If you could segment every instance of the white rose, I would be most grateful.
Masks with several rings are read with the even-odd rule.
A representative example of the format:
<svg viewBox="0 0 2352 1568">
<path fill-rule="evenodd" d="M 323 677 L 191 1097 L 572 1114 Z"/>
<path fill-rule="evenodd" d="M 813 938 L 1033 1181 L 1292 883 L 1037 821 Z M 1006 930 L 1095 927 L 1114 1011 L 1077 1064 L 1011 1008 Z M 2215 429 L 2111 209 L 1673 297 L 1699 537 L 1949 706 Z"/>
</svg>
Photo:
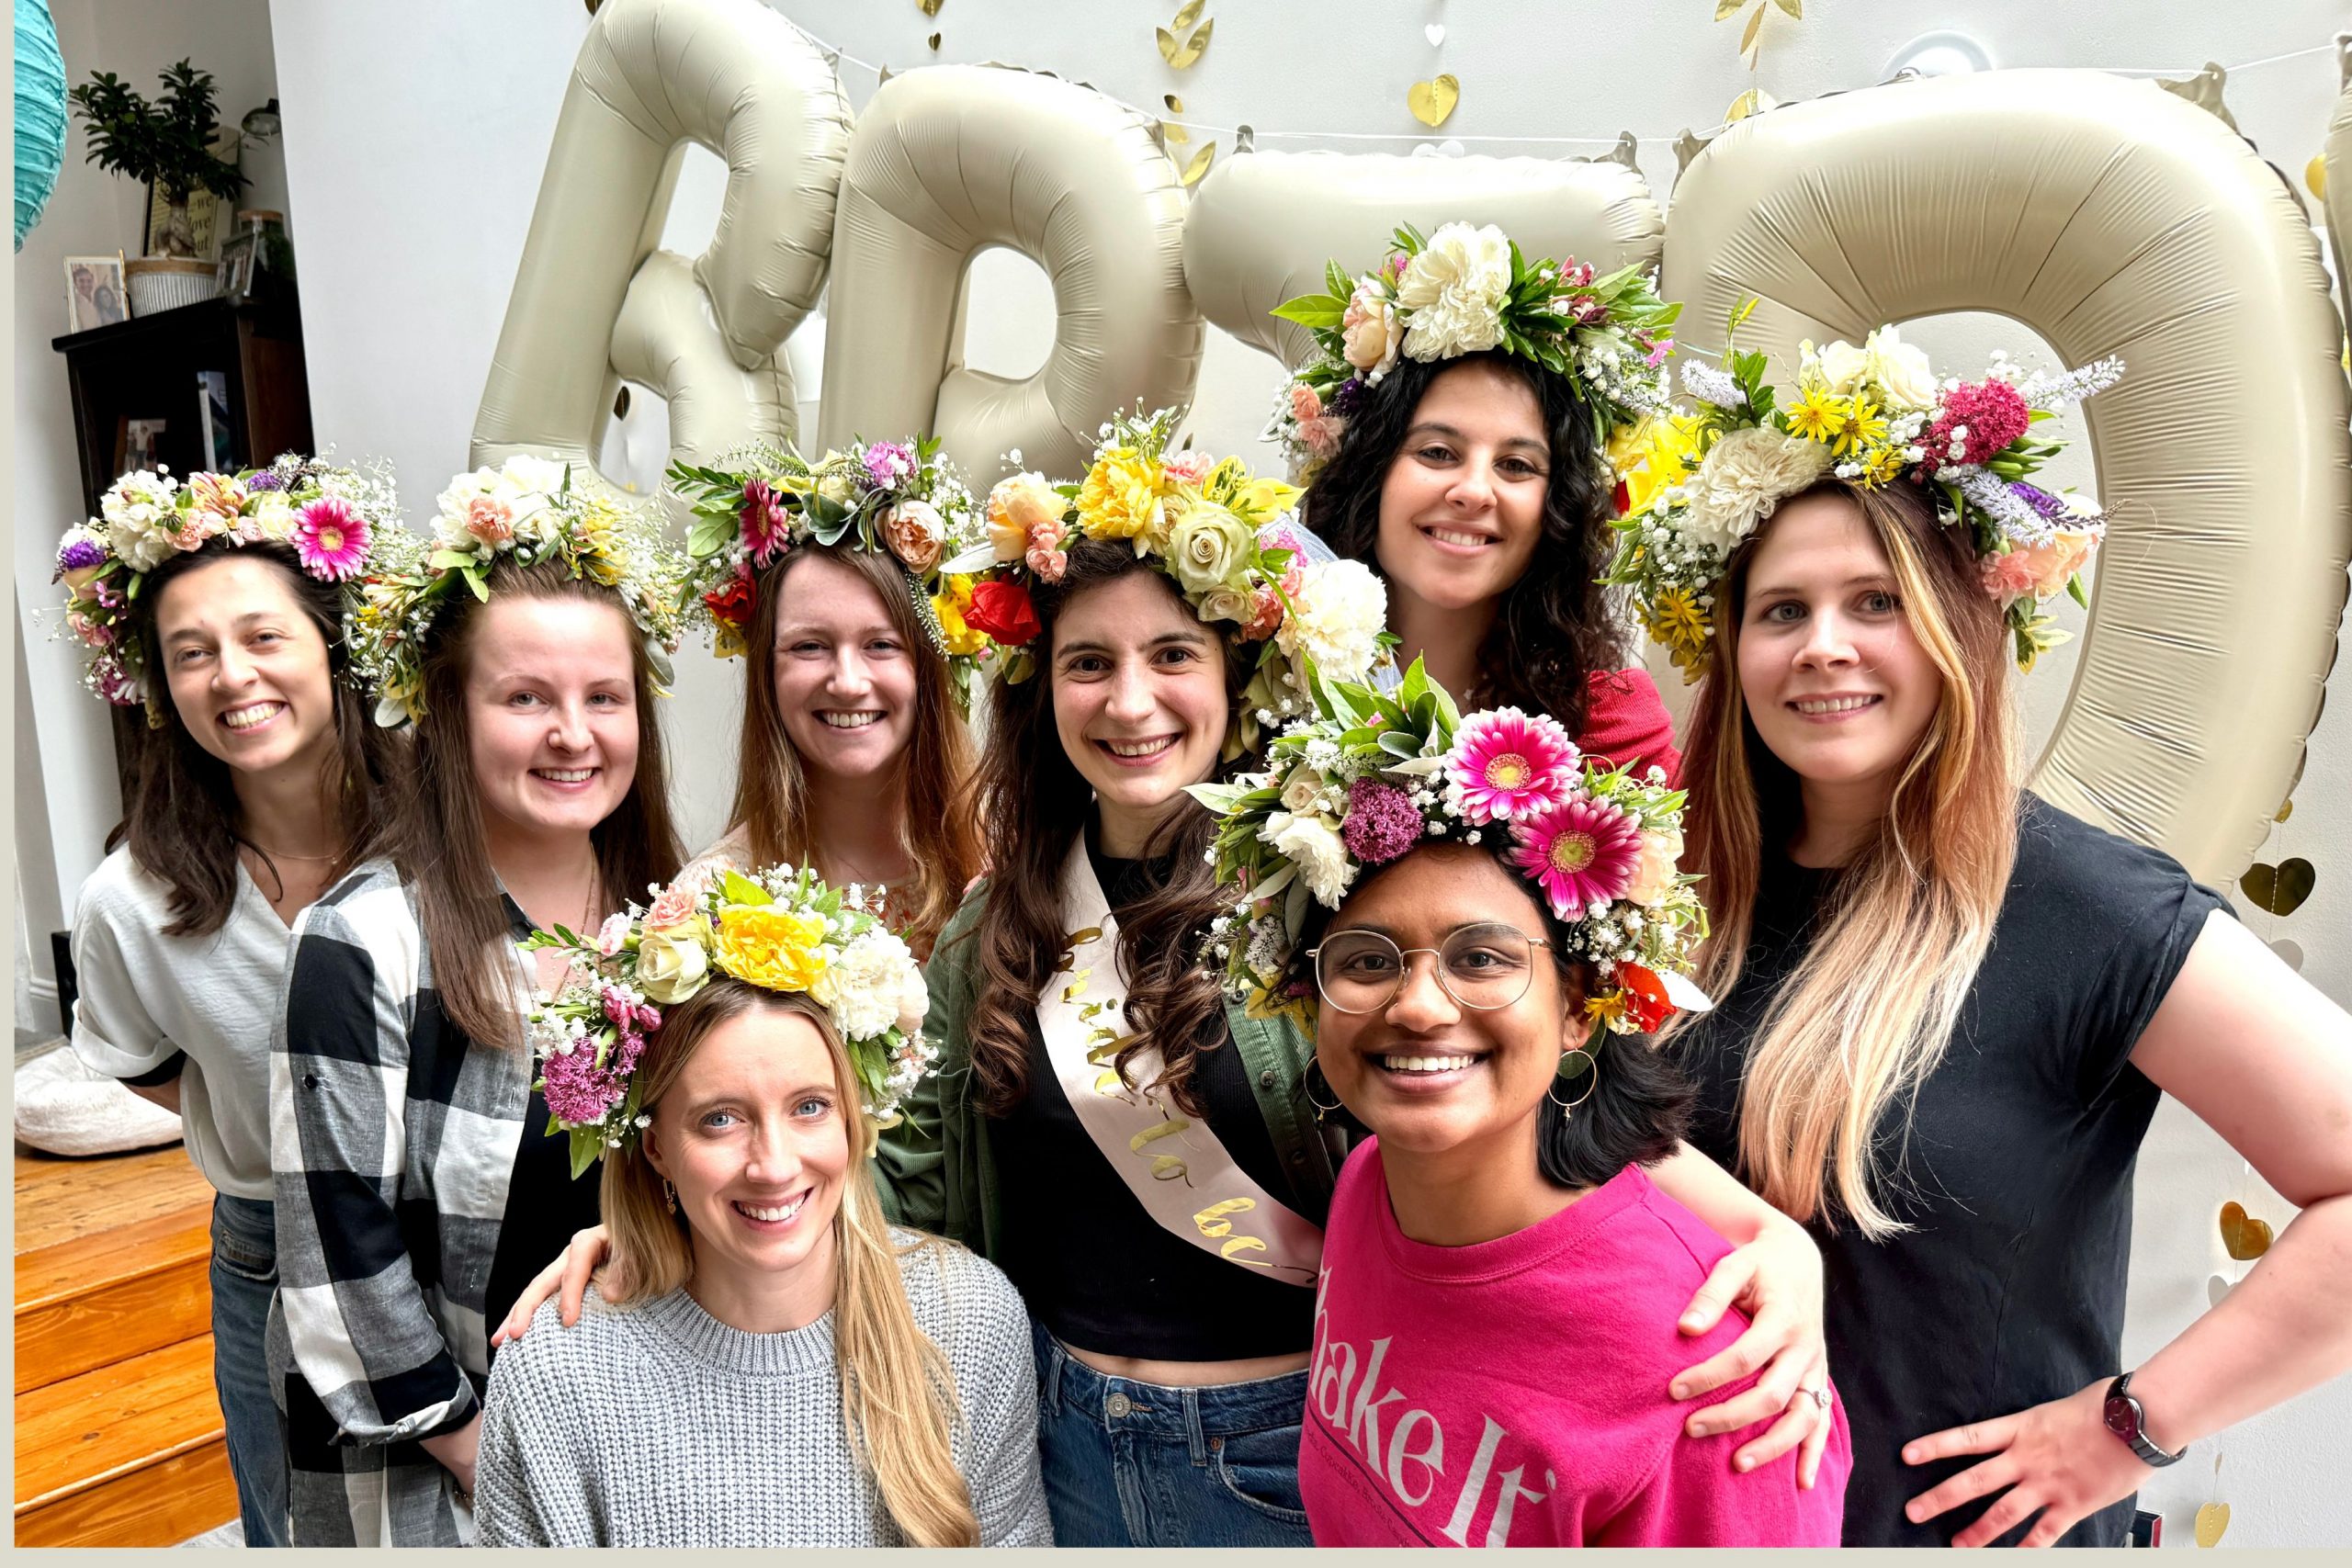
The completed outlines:
<svg viewBox="0 0 2352 1568">
<path fill-rule="evenodd" d="M 1812 359 L 1828 390 L 1836 396 L 1850 396 L 1858 390 L 1870 371 L 1870 359 L 1867 351 L 1839 340 L 1814 352 L 1807 344 L 1804 350 Z"/>
<path fill-rule="evenodd" d="M 1321 795 L 1324 782 L 1315 770 L 1302 765 L 1294 771 L 1281 791 L 1280 801 L 1283 808 L 1294 813 L 1308 810 Z"/>
<path fill-rule="evenodd" d="M 1411 313 L 1403 344 L 1404 353 L 1426 362 L 1493 347 L 1501 341 L 1499 309 L 1511 286 L 1510 243 L 1498 228 L 1455 222 L 1442 225 L 1407 266 L 1397 284 L 1397 304 Z"/>
<path fill-rule="evenodd" d="M 1335 908 L 1357 873 L 1337 829 L 1322 816 L 1279 811 L 1271 814 L 1259 837 L 1295 866 L 1313 897 L 1325 907 Z"/>
<path fill-rule="evenodd" d="M 1378 637 L 1385 627 L 1386 605 L 1385 588 L 1368 567 L 1355 560 L 1340 560 L 1312 565 L 1304 572 L 1304 581 L 1275 636 L 1283 651 L 1295 658 L 1304 653 L 1329 680 L 1359 680 L 1368 675 L 1379 654 Z"/>
<path fill-rule="evenodd" d="M 550 496 L 563 490 L 566 480 L 568 465 L 560 461 L 522 454 L 507 457 L 492 479 L 492 491 L 504 498 L 514 499 L 528 495 Z"/>
<path fill-rule="evenodd" d="M 1204 623 L 1226 621 L 1245 625 L 1250 620 L 1255 610 L 1251 595 L 1233 590 L 1219 588 L 1204 594 L 1196 607 L 1197 617 Z"/>
<path fill-rule="evenodd" d="M 1883 405 L 1891 412 L 1922 412 L 1933 408 L 1936 398 L 1936 378 L 1926 352 L 1900 341 L 1897 329 L 1890 325 L 1871 333 L 1865 347 L 1868 378 L 1876 385 Z"/>
<path fill-rule="evenodd" d="M 1780 502 L 1811 486 L 1827 471 L 1832 459 L 1827 446 L 1785 435 L 1769 427 L 1748 427 L 1725 433 L 1710 449 L 1687 488 L 1690 501 L 1683 530 L 1725 554 L 1736 547 Z"/>
<path fill-rule="evenodd" d="M 1403 337 L 1403 327 L 1395 309 L 1369 279 L 1360 283 L 1344 313 L 1341 325 L 1344 356 L 1351 366 L 1377 378 L 1392 366 Z"/>
<path fill-rule="evenodd" d="M 254 498 L 254 510 L 248 520 L 268 539 L 282 540 L 288 536 L 294 518 L 294 509 L 287 495 L 277 491 L 266 491 Z"/>
</svg>

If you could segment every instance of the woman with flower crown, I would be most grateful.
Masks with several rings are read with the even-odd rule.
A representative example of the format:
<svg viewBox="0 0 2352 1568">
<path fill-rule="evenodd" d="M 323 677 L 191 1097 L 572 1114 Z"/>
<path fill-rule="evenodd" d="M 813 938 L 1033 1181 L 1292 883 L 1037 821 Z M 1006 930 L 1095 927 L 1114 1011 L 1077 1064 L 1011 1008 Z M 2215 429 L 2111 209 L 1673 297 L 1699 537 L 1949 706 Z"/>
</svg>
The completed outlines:
<svg viewBox="0 0 2352 1568">
<path fill-rule="evenodd" d="M 859 885 L 924 956 L 982 863 L 966 787 L 973 761 L 965 719 L 969 683 L 992 645 L 959 621 L 946 626 L 957 575 L 991 560 L 985 518 L 933 441 L 873 443 L 811 459 L 756 447 L 716 468 L 678 464 L 669 477 L 697 514 L 688 540 L 690 613 L 707 622 L 720 657 L 745 656 L 745 688 L 735 796 L 727 834 L 691 863 L 686 874 L 782 862 L 809 864 L 835 882 Z"/>
<path fill-rule="evenodd" d="M 434 550 L 421 564 L 370 579 L 351 623 L 354 657 L 380 690 L 379 721 L 413 724 L 414 787 L 400 801 L 387 845 L 300 917 L 272 1055 L 272 1154 L 281 1285 L 270 1325 L 273 1363 L 282 1369 L 296 1543 L 460 1545 L 472 1534 L 470 1502 L 490 1326 L 538 1265 L 547 1234 L 595 1221 L 594 1186 L 574 1180 L 523 1040 L 528 997 L 562 980 L 561 955 L 525 953 L 534 932 L 594 931 L 635 891 L 674 876 L 681 860 L 669 811 L 657 698 L 677 630 L 678 565 L 646 521 L 579 487 L 562 465 L 523 457 L 460 478 L 441 496 Z"/>
<path fill-rule="evenodd" d="M 1273 313 L 1309 328 L 1318 350 L 1286 386 L 1270 430 L 1310 484 L 1306 523 L 1341 557 L 1371 564 L 1384 579 L 1401 661 L 1416 659 L 1467 701 L 1549 712 L 1568 727 L 1587 752 L 1626 765 L 1679 766 L 1670 720 L 1647 673 L 1628 664 L 1626 641 L 1594 579 L 1607 554 L 1617 491 L 1608 454 L 1668 401 L 1662 368 L 1679 307 L 1658 300 L 1650 276 L 1634 265 L 1600 277 L 1589 264 L 1526 259 L 1499 228 L 1449 221 L 1426 238 L 1407 225 L 1380 265 L 1353 279 L 1332 263 L 1329 293 L 1293 299 Z"/>
<path fill-rule="evenodd" d="M 860 888 L 836 889 L 789 865 L 674 883 L 587 940 L 539 935 L 531 944 L 568 952 L 574 977 L 533 1014 L 529 1031 L 553 1119 L 570 1129 L 576 1165 L 603 1157 L 602 1202 L 613 1236 L 613 1260 L 576 1333 L 540 1332 L 506 1348 L 498 1358 L 484 1408 L 479 1495 L 482 1543 L 518 1546 L 1051 1545 L 1036 1461 L 1035 1389 L 1025 1313 L 1003 1274 L 958 1246 L 887 1225 L 869 1161 L 877 1134 L 935 1056 L 920 1033 L 927 998 L 917 960 Z"/>
<path fill-rule="evenodd" d="M 404 761 L 395 738 L 373 726 L 342 640 L 345 616 L 364 576 L 406 558 L 392 489 L 383 479 L 288 456 L 268 468 L 234 475 L 126 473 L 106 492 L 100 516 L 69 531 L 57 555 L 70 628 L 91 649 L 89 684 L 109 701 L 147 710 L 136 788 L 105 860 L 80 890 L 71 942 L 79 991 L 70 1034 L 79 1062 L 179 1114 L 190 1158 L 215 1188 L 210 1280 L 216 1381 L 246 1545 L 286 1545 L 287 1464 L 263 1339 L 277 1272 L 269 1155 L 267 1040 L 288 956 L 288 925 L 327 887 L 373 852 Z"/>
<path fill-rule="evenodd" d="M 1762 355 L 1727 353 L 1723 369 L 1685 370 L 1699 412 L 1678 423 L 1689 443 L 1649 505 L 1625 519 L 1613 570 L 1702 682 L 1688 761 L 1693 818 L 1685 868 L 1702 876 L 1714 924 L 1697 977 L 1722 1005 L 1673 1026 L 1668 1045 L 1702 1086 L 1693 1139 L 1811 1229 L 1828 1260 L 1830 1348 L 1852 1424 L 1856 1471 L 1848 1493 L 1848 1544 L 2126 1544 L 2134 1489 L 2193 1442 L 2352 1368 L 2352 1020 L 2287 967 L 2171 858 L 2094 828 L 2022 789 L 2005 674 L 2059 638 L 2041 604 L 2067 589 L 2105 529 L 2098 508 L 2030 481 L 2054 446 L 2028 434 L 2038 416 L 2110 384 L 2120 364 L 2030 377 L 2005 361 L 1979 381 L 1937 380 L 1924 355 L 1884 327 L 1862 344 L 1804 349 L 1792 388 L 1770 388 Z M 2218 1131 L 2302 1213 L 2215 1310 L 2132 1369 L 2121 1348 L 2136 1156 L 2160 1099 L 2170 1093 Z"/>
<path fill-rule="evenodd" d="M 942 616 L 996 643 L 994 731 L 977 782 L 992 868 L 942 935 L 931 963 L 928 1034 L 943 1055 L 881 1145 L 877 1169 L 896 1219 L 970 1245 L 1012 1277 L 1035 1325 L 1044 1484 L 1060 1544 L 1307 1544 L 1295 1476 L 1315 1264 L 1332 1160 L 1297 1092 L 1306 1048 L 1293 1028 L 1228 1009 L 1193 940 L 1222 901 L 1202 860 L 1210 820 L 1182 789 L 1241 765 L 1258 739 L 1257 718 L 1295 706 L 1303 665 L 1362 672 L 1380 653 L 1379 586 L 1358 565 L 1306 569 L 1284 517 L 1295 491 L 1173 446 L 1177 412 L 1113 421 L 1083 484 L 1056 487 L 1033 473 L 1004 479 L 989 498 L 991 570 L 950 587 Z M 562 1311 L 570 1318 L 594 1250 L 574 1246 Z"/>
<path fill-rule="evenodd" d="M 1668 1385 L 1688 1356 L 1669 1325 L 1732 1246 L 1645 1174 L 1676 1154 L 1692 1089 L 1644 1038 L 1681 1008 L 1705 1005 L 1681 974 L 1706 923 L 1693 882 L 1675 867 L 1683 798 L 1663 777 L 1587 761 L 1556 721 L 1509 708 L 1463 717 L 1417 661 L 1395 690 L 1318 681 L 1311 715 L 1274 741 L 1265 771 L 1193 792 L 1217 813 L 1216 873 L 1240 901 L 1212 931 L 1234 988 L 1306 1014 L 1316 1042 L 1306 1086 L 1317 1112 L 1369 1132 L 1340 1174 L 1321 1258 L 1300 1485 L 1317 1545 L 1837 1545 L 1849 1454 L 1843 1419 L 1833 1419 L 1817 1480 L 1789 1455 L 1758 1466 L 1736 1462 L 1750 1432 L 1728 1426 L 1691 1441 Z M 1727 1351 L 1745 1325 L 1734 1314 L 1699 1338 L 1696 1350 Z M 1323 834 L 1338 840 L 1337 857 L 1296 852 Z M 1817 1377 L 1807 1396 L 1830 1412 L 1835 1397 Z"/>
</svg>

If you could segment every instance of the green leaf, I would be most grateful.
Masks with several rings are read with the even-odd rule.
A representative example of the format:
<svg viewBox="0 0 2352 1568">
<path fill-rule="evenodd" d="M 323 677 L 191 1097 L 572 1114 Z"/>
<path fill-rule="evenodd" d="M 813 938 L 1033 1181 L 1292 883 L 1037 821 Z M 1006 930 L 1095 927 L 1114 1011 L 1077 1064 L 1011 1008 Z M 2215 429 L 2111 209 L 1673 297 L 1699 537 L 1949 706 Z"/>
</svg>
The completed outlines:
<svg viewBox="0 0 2352 1568">
<path fill-rule="evenodd" d="M 571 1143 L 570 1154 L 571 1178 L 576 1181 L 595 1164 L 604 1148 L 603 1133 L 597 1128 L 571 1128 L 570 1132 Z"/>
<path fill-rule="evenodd" d="M 697 559 L 707 558 L 723 548 L 736 531 L 734 520 L 730 517 L 726 519 L 704 518 L 690 528 L 687 543 L 688 555 Z"/>
<path fill-rule="evenodd" d="M 2079 605 L 2088 609 L 2087 592 L 2078 573 L 2070 575 L 2066 586 L 2067 594 Z"/>
<path fill-rule="evenodd" d="M 1409 760 L 1419 754 L 1421 742 L 1419 734 L 1402 730 L 1390 730 L 1380 735 L 1379 742 L 1383 750 L 1400 759 Z"/>
<path fill-rule="evenodd" d="M 765 888 L 737 872 L 730 870 L 723 873 L 720 879 L 720 889 L 726 902 L 738 905 L 763 906 L 774 903 L 774 899 Z"/>
<path fill-rule="evenodd" d="M 1346 300 L 1323 295 L 1310 295 L 1297 298 L 1274 309 L 1270 314 L 1311 328 L 1338 329 L 1345 315 Z"/>
<path fill-rule="evenodd" d="M 1331 296 L 1343 299 L 1352 298 L 1355 283 L 1340 266 L 1336 260 L 1326 260 L 1326 279 L 1328 291 Z"/>
<path fill-rule="evenodd" d="M 487 603 L 490 597 L 485 572 L 480 567 L 468 566 L 458 572 L 480 602 Z"/>
</svg>

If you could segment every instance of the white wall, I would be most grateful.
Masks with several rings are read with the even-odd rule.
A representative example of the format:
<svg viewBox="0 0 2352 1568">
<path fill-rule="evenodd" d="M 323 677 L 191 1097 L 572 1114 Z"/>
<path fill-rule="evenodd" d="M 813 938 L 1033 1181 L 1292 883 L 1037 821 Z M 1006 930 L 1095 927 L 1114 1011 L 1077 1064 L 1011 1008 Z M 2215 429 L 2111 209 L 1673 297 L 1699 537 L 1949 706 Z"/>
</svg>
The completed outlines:
<svg viewBox="0 0 2352 1568">
<path fill-rule="evenodd" d="M 16 821 L 23 934 L 19 962 L 29 962 L 33 1020 L 45 1028 L 55 1023 L 48 936 L 69 919 L 74 893 L 102 856 L 102 840 L 120 813 L 106 705 L 81 687 L 79 645 L 51 637 L 60 622 L 58 592 L 50 582 L 57 537 L 85 514 L 63 358 L 48 345 L 65 332 L 64 255 L 141 252 L 146 187 L 89 165 L 78 120 L 71 120 L 63 167 L 51 204 L 15 257 L 16 343 L 15 586 L 22 671 Z M 109 70 L 153 96 L 159 71 L 186 56 L 213 74 L 221 119 L 232 127 L 277 90 L 266 0 L 53 0 L 52 11 L 70 85 L 85 82 L 95 70 Z"/>
<path fill-rule="evenodd" d="M 1685 127 L 1707 128 L 1752 81 L 1785 101 L 1870 84 L 1909 39 L 1938 27 L 1963 28 L 2002 64 L 2189 69 L 2321 45 L 2352 20 L 2346 0 L 2218 6 L 2193 0 L 2002 0 L 1901 6 L 1815 0 L 1801 25 L 1772 14 L 1760 73 L 1739 66 L 1735 24 L 1711 25 L 1699 0 L 1593 8 L 1521 0 L 1361 0 L 1346 7 L 1216 6 L 1216 41 L 1191 72 L 1169 72 L 1150 44 L 1175 1 L 1104 0 L 1078 13 L 1055 0 L 951 5 L 930 19 L 914 5 L 778 0 L 778 9 L 851 54 L 904 70 L 934 61 L 1029 63 L 1144 105 L 1173 90 L 1201 120 L 1256 125 L 1262 146 L 1306 146 L 1273 131 L 1414 131 L 1401 104 L 1408 83 L 1446 69 L 1464 85 L 1448 135 L 1645 136 L 1642 165 L 1664 197 L 1676 170 L 1669 140 Z M 366 6 L 277 0 L 272 10 L 317 428 L 322 442 L 392 459 L 421 518 L 448 474 L 460 468 L 571 59 L 589 21 L 579 5 L 433 0 Z M 2232 1433 L 2149 1488 L 2174 1544 L 2187 1544 L 2196 1505 L 2218 1497 L 2233 1504 L 2231 1545 L 2352 1541 L 2352 1502 L 2343 1495 L 2352 1384 L 2336 1384 Z M 2168 1108 L 2143 1157 L 2126 1354 L 2138 1360 L 2204 1307 L 2207 1276 L 2223 1262 L 2211 1216 L 2233 1195 L 2280 1223 L 2289 1213 L 2209 1132 Z M 2299 940 L 2312 976 L 2341 1001 L 2352 992 L 2352 720 L 2339 701 L 2315 737 L 2295 817 L 2270 854 L 2303 853 L 2322 868 L 2318 894 L 2290 920 L 2251 917 L 2264 935 Z M 60 885 L 74 886 L 110 813 L 100 715 L 64 702 L 71 654 L 27 637 L 37 694 L 48 694 L 40 740 Z M 101 44 L 109 65 L 141 73 L 194 49 L 230 80 L 220 18 L 259 7 L 61 1 L 59 26 L 77 77 Z M 689 833 L 714 834 L 730 780 L 735 670 L 688 654 L 672 734 Z M 2240 124 L 2272 161 L 2297 174 L 2318 149 L 2337 85 L 2334 62 L 2321 55 L 2245 72 L 2228 95 Z M 992 256 L 975 270 L 975 364 L 1017 373 L 1038 362 L 1052 301 L 1034 266 Z M 58 369 L 19 352 L 19 513 L 63 520 L 73 486 Z M 1270 361 L 1211 331 L 1194 427 L 1212 448 L 1249 450 L 1279 377 Z M 26 342 L 47 337 L 56 288 L 24 280 L 35 255 L 127 243 L 135 203 L 125 196 L 111 243 L 85 238 L 108 222 L 103 188 L 69 186 L 20 260 L 17 322 Z M 662 410 L 642 394 L 607 444 L 608 466 L 650 483 L 662 465 Z M 682 182 L 667 243 L 696 250 L 717 214 L 718 161 L 697 152 Z M 1993 340 L 1982 320 L 1933 323 L 1918 335 L 1962 362 Z M 42 604 L 49 538 L 37 526 L 18 537 L 19 596 Z M 2064 657 L 2030 682 L 2030 713 L 2045 730 L 2072 668 Z M 875 78 L 845 62 L 842 72 L 854 105 L 870 97 Z M 259 78 L 226 96 L 237 113 L 266 92 Z M 813 356 L 796 351 L 804 398 L 816 390 Z M 1421 29 L 1434 20 L 1448 31 L 1434 50 Z"/>
</svg>

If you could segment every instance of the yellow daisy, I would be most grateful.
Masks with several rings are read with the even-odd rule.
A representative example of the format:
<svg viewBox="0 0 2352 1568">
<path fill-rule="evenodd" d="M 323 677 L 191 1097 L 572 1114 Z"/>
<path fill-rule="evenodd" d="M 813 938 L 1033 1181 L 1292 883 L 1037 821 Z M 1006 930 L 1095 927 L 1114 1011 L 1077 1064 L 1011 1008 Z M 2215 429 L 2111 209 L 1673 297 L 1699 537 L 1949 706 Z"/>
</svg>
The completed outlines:
<svg viewBox="0 0 2352 1568">
<path fill-rule="evenodd" d="M 1816 386 L 1807 389 L 1787 412 L 1790 434 L 1813 441 L 1826 443 L 1837 438 L 1846 428 L 1849 416 L 1846 407 L 1824 388 Z"/>
<path fill-rule="evenodd" d="M 1883 411 L 1865 398 L 1857 395 L 1850 403 L 1845 426 L 1837 438 L 1833 452 L 1841 457 L 1856 451 L 1879 446 L 1884 442 L 1887 433 L 1887 422 Z"/>
</svg>

